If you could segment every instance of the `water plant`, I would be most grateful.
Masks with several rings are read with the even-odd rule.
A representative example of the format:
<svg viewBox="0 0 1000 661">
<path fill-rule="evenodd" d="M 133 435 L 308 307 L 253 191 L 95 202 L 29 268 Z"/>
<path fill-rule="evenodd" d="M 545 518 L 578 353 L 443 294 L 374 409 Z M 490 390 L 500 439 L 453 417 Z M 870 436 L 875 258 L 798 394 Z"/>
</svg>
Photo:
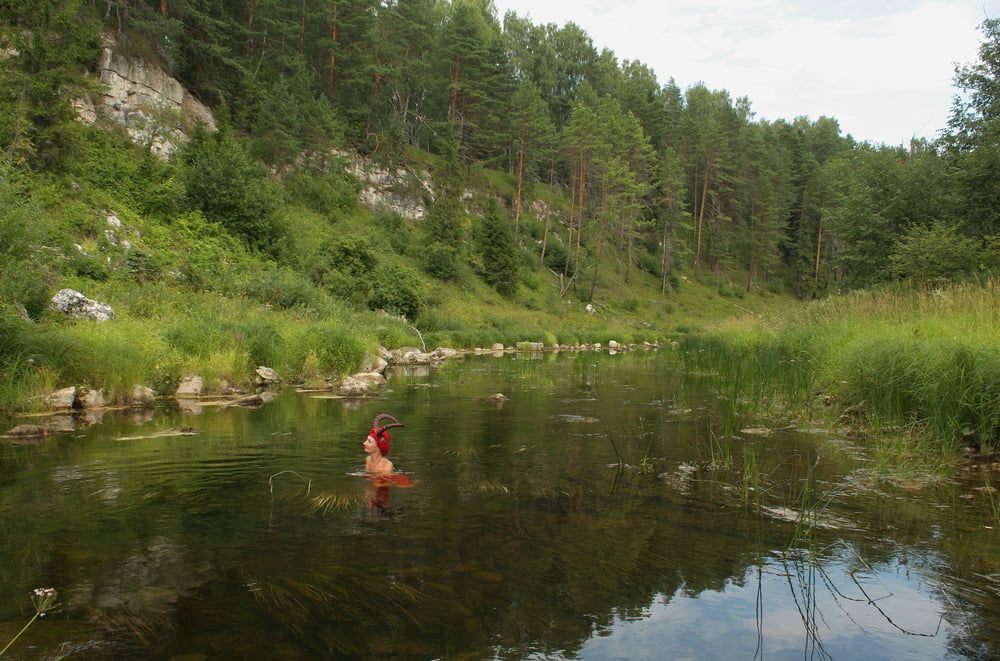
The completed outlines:
<svg viewBox="0 0 1000 661">
<path fill-rule="evenodd" d="M 28 629 L 37 619 L 44 617 L 47 613 L 52 611 L 56 608 L 58 593 L 54 588 L 37 588 L 31 592 L 31 600 L 35 609 L 35 613 L 19 632 L 0 650 L 0 656 L 3 656 L 7 651 Z"/>
</svg>

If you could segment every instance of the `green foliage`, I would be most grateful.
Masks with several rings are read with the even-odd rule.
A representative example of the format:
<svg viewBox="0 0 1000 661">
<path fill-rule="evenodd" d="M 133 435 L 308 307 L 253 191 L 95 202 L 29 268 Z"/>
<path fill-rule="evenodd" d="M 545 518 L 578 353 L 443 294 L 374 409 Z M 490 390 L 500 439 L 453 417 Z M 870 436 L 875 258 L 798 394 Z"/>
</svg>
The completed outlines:
<svg viewBox="0 0 1000 661">
<path fill-rule="evenodd" d="M 455 246 L 436 241 L 429 244 L 424 250 L 421 258 L 423 269 L 432 276 L 441 280 L 455 280 L 459 275 L 460 270 L 458 252 Z"/>
<path fill-rule="evenodd" d="M 509 296 L 513 294 L 517 286 L 517 272 L 515 267 L 513 237 L 507 220 L 503 215 L 497 203 L 491 199 L 484 213 L 481 227 L 478 233 L 478 244 L 482 262 L 482 278 L 502 295 Z"/>
<path fill-rule="evenodd" d="M 304 276 L 294 270 L 284 267 L 274 267 L 261 272 L 254 273 L 237 284 L 238 292 L 251 299 L 278 309 L 291 309 L 300 308 L 316 310 L 322 310 L 328 302 L 327 297 Z"/>
<path fill-rule="evenodd" d="M 898 278 L 910 280 L 918 284 L 930 281 L 956 281 L 974 274 L 984 266 L 986 256 L 979 240 L 957 235 L 953 228 L 938 225 L 930 228 L 918 226 L 912 228 L 898 240 L 890 256 L 890 268 L 893 275 Z"/>
<path fill-rule="evenodd" d="M 324 171 L 298 171 L 285 179 L 284 186 L 292 201 L 303 205 L 333 222 L 356 209 L 360 187 L 359 182 L 352 176 L 346 173 L 339 162 L 334 162 Z"/>
<path fill-rule="evenodd" d="M 58 168 L 76 149 L 79 137 L 70 100 L 90 90 L 84 73 L 96 58 L 96 39 L 99 27 L 83 0 L 9 0 L 0 5 L 0 51 L 12 50 L 4 56 L 0 74 L 0 147 L 18 162 L 25 162 L 37 168 Z"/>
<path fill-rule="evenodd" d="M 223 130 L 213 134 L 202 131 L 197 132 L 185 149 L 183 156 L 186 167 L 186 194 L 189 205 L 203 212 L 207 219 L 221 224 L 251 247 L 263 251 L 271 251 L 279 237 L 276 213 L 278 202 L 276 190 L 260 165 L 251 159 L 243 147 L 230 132 Z"/>
<path fill-rule="evenodd" d="M 55 256 L 49 247 L 56 234 L 56 230 L 48 225 L 47 216 L 37 202 L 30 197 L 24 177 L 11 164 L 0 161 L 0 305 L 23 306 L 31 317 L 37 318 L 46 307 L 57 270 Z"/>
<path fill-rule="evenodd" d="M 423 298 L 419 276 L 413 270 L 388 264 L 378 268 L 373 277 L 372 292 L 368 302 L 368 307 L 373 310 L 383 310 L 390 313 L 404 316 L 408 319 L 414 319 L 418 317 L 423 303 Z"/>
</svg>

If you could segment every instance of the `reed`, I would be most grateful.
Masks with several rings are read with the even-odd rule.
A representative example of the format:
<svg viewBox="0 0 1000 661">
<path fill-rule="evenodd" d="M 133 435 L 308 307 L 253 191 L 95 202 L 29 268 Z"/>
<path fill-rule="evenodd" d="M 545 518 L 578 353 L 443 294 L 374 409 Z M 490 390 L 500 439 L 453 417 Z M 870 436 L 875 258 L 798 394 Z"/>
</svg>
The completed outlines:
<svg viewBox="0 0 1000 661">
<path fill-rule="evenodd" d="M 688 375 L 713 375 L 724 400 L 723 421 L 777 413 L 811 418 L 819 411 L 818 394 L 833 403 L 824 412 L 831 420 L 846 410 L 859 425 L 876 424 L 882 431 L 873 435 L 875 455 L 902 451 L 916 458 L 938 446 L 952 452 L 963 443 L 976 445 L 986 454 L 1000 446 L 1000 281 L 989 280 L 942 289 L 916 291 L 897 287 L 849 294 L 806 306 L 783 317 L 753 317 L 714 333 L 682 336 L 677 360 Z M 890 427 L 906 428 L 907 433 L 891 437 L 881 432 Z M 935 451 L 924 457 L 924 464 L 936 465 L 940 453 Z"/>
</svg>

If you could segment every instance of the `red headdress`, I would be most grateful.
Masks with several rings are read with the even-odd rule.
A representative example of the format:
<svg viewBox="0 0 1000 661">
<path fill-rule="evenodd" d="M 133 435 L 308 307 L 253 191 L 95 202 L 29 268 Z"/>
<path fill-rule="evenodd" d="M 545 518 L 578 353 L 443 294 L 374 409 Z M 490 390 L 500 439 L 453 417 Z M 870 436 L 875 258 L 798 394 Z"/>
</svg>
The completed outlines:
<svg viewBox="0 0 1000 661">
<path fill-rule="evenodd" d="M 373 421 L 373 427 L 368 434 L 374 439 L 379 450 L 383 456 L 388 455 L 391 445 L 391 437 L 388 430 L 397 427 L 403 427 L 405 426 L 393 417 L 387 414 L 378 414 Z M 392 422 L 389 424 L 382 424 L 387 420 Z"/>
</svg>

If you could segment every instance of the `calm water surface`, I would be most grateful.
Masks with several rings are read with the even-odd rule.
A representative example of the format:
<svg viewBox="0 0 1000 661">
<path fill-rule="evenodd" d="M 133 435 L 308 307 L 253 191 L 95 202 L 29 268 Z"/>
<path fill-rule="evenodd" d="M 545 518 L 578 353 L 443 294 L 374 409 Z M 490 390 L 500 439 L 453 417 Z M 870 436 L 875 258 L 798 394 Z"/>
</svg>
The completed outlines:
<svg viewBox="0 0 1000 661">
<path fill-rule="evenodd" d="M 163 407 L 153 414 L 107 413 L 100 422 L 29 445 L 0 444 L 0 647 L 16 633 L 33 612 L 28 595 L 36 586 L 59 589 L 61 611 L 35 623 L 7 657 L 91 659 L 344 658 L 821 659 L 998 658 L 1000 648 L 1000 528 L 981 472 L 963 472 L 950 481 L 914 490 L 874 484 L 863 478 L 863 455 L 838 435 L 784 431 L 723 437 L 715 384 L 682 379 L 663 356 L 579 354 L 470 359 L 391 375 L 389 390 L 378 400 L 336 400 L 289 392 L 262 409 L 206 407 L 192 412 Z M 399 417 L 408 426 L 394 435 L 391 457 L 416 486 L 381 488 L 351 474 L 363 461 L 361 444 L 374 415 L 383 411 Z M 197 435 L 135 438 L 185 426 L 200 429 Z M 482 399 L 497 391 L 511 398 L 501 406 Z M 748 425 L 779 426 L 769 421 L 741 421 Z"/>
</svg>

